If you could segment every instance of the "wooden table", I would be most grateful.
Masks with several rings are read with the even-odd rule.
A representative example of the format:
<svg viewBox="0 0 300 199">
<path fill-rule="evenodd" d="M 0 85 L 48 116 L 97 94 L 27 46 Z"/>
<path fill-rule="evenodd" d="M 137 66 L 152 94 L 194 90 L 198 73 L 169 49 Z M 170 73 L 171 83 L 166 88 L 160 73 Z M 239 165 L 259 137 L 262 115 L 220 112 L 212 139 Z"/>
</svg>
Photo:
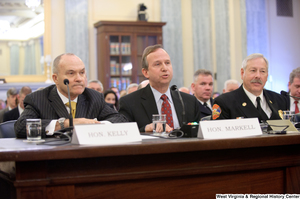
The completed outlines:
<svg viewBox="0 0 300 199">
<path fill-rule="evenodd" d="M 45 198 L 49 199 L 68 198 L 202 198 L 215 198 L 215 193 L 300 193 L 300 134 L 289 134 L 287 135 L 265 135 L 254 137 L 231 139 L 201 140 L 196 138 L 174 139 L 146 139 L 137 143 L 103 146 L 84 146 L 74 145 L 40 148 L 36 147 L 32 149 L 22 146 L 10 149 L 1 147 L 4 142 L 0 140 L 0 161 L 15 161 L 16 167 L 15 177 L 12 181 L 16 191 L 17 198 Z M 22 143 L 22 140 L 6 139 L 5 144 L 15 146 Z"/>
</svg>

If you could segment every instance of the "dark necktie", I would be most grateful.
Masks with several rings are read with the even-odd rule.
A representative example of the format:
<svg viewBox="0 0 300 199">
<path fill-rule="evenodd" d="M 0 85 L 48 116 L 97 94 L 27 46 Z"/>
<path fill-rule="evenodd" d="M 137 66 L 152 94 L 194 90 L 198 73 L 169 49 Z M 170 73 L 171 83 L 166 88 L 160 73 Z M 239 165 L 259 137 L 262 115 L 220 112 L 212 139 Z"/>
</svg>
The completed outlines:
<svg viewBox="0 0 300 199">
<path fill-rule="evenodd" d="M 294 101 L 295 105 L 295 114 L 299 113 L 298 102 L 299 101 Z"/>
<path fill-rule="evenodd" d="M 161 97 L 161 98 L 163 101 L 161 109 L 161 113 L 164 114 L 166 114 L 166 121 L 168 125 L 172 128 L 174 128 L 173 121 L 172 112 L 171 107 L 168 101 L 168 98 L 164 93 Z"/>
<path fill-rule="evenodd" d="M 268 117 L 261 107 L 260 101 L 261 101 L 260 97 L 258 97 L 256 98 L 257 104 L 257 109 L 259 113 L 259 121 L 263 121 L 261 120 L 265 121 L 269 119 Z"/>
<path fill-rule="evenodd" d="M 203 103 L 205 104 L 203 104 L 206 109 L 211 113 L 211 110 L 208 106 L 206 102 Z"/>
</svg>

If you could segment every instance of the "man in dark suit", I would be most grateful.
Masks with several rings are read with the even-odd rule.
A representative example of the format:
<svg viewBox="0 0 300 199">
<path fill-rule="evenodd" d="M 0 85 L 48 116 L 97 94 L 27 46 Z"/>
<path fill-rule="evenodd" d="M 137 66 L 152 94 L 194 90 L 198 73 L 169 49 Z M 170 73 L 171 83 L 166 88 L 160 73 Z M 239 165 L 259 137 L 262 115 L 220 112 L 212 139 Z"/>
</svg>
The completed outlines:
<svg viewBox="0 0 300 199">
<path fill-rule="evenodd" d="M 194 74 L 194 80 L 192 84 L 191 85 L 194 95 L 197 99 L 199 102 L 200 106 L 201 118 L 212 115 L 212 109 L 213 100 L 211 96 L 212 96 L 213 88 L 213 79 L 211 71 L 203 69 L 198 69 Z"/>
<path fill-rule="evenodd" d="M 65 104 L 69 101 L 68 96 L 67 87 L 64 83 L 65 78 L 69 80 L 70 94 L 71 101 L 76 103 L 74 111 L 72 106 L 72 112 L 75 116 L 73 121 L 74 125 L 79 124 L 86 124 L 101 123 L 100 120 L 107 120 L 111 122 L 126 122 L 127 120 L 125 117 L 109 107 L 105 102 L 102 94 L 94 90 L 87 88 L 85 88 L 86 78 L 85 66 L 81 59 L 73 54 L 68 53 L 58 56 L 53 63 L 53 73 L 52 78 L 55 84 L 26 96 L 25 101 L 24 99 L 25 110 L 15 124 L 15 131 L 18 138 L 26 138 L 26 119 L 35 118 L 42 118 L 42 136 L 48 135 L 52 135 L 53 131 L 59 130 L 69 126 L 69 114 L 69 107 Z"/>
<path fill-rule="evenodd" d="M 3 121 L 4 122 L 12 120 L 17 120 L 21 114 L 24 110 L 24 103 L 23 103 L 26 96 L 32 92 L 31 88 L 27 86 L 23 86 L 25 87 L 22 87 L 19 93 L 18 100 L 18 106 L 10 111 L 9 111 L 4 114 Z"/>
<path fill-rule="evenodd" d="M 168 103 L 170 106 L 172 118 L 167 123 L 166 131 L 169 132 L 176 128 L 179 128 L 183 123 L 182 113 L 183 109 L 177 92 L 169 90 L 169 85 L 173 75 L 172 65 L 168 53 L 163 49 L 161 45 L 153 45 L 155 46 L 150 46 L 145 49 L 142 58 L 142 72 L 145 77 L 149 79 L 149 84 L 145 87 L 125 96 L 120 99 L 120 108 L 119 112 L 126 116 L 131 122 L 137 122 L 140 132 L 153 132 L 152 115 L 155 114 L 162 114 L 163 112 L 164 103 Z M 187 122 L 199 122 L 200 118 L 199 104 L 195 97 L 181 92 L 182 97 L 185 105 L 186 118 Z"/>
<path fill-rule="evenodd" d="M 299 67 L 295 69 L 290 73 L 288 87 L 289 91 L 289 95 L 293 96 L 295 97 L 289 97 L 286 92 L 282 91 L 281 94 L 285 96 L 287 98 L 288 104 L 288 110 L 293 111 L 295 111 L 296 114 L 299 113 L 300 107 L 300 103 L 299 105 L 300 99 L 299 101 L 300 95 L 300 67 Z"/>
<path fill-rule="evenodd" d="M 213 107 L 212 119 L 225 119 L 248 118 L 257 118 L 261 121 L 272 119 L 281 119 L 280 114 L 283 110 L 287 110 L 287 100 L 281 95 L 277 93 L 264 89 L 264 87 L 268 77 L 268 62 L 266 58 L 261 54 L 256 53 L 250 55 L 243 61 L 241 71 L 241 76 L 243 83 L 238 89 L 222 95 L 215 99 Z"/>
</svg>

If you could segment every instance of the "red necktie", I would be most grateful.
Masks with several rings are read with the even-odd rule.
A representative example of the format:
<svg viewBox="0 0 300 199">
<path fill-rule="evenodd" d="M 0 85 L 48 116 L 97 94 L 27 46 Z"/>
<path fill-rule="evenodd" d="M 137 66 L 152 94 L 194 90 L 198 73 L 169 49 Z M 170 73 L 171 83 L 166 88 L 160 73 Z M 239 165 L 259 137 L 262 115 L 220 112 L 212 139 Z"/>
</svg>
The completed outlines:
<svg viewBox="0 0 300 199">
<path fill-rule="evenodd" d="M 295 114 L 299 113 L 298 104 L 297 106 L 298 102 L 299 101 L 294 101 L 295 105 Z"/>
<path fill-rule="evenodd" d="M 161 109 L 161 113 L 164 114 L 166 114 L 166 121 L 168 125 L 172 128 L 174 128 L 173 122 L 172 113 L 171 107 L 168 101 L 168 98 L 164 93 L 161 97 L 161 98 L 163 101 Z"/>
</svg>

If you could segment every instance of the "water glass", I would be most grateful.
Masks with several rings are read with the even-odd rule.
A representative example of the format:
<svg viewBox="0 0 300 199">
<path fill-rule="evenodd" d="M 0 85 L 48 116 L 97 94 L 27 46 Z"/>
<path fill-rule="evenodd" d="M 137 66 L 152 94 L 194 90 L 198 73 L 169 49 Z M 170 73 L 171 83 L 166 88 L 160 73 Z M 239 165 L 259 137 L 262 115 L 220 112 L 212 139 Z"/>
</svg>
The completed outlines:
<svg viewBox="0 0 300 199">
<path fill-rule="evenodd" d="M 162 135 L 166 134 L 166 114 L 158 115 L 160 114 L 155 114 L 152 116 L 153 128 L 153 134 L 156 135 Z"/>
<path fill-rule="evenodd" d="M 288 111 L 283 111 L 283 119 L 285 120 L 289 120 L 293 123 L 295 123 L 295 112 L 294 111 L 290 111 L 286 110 Z"/>
<path fill-rule="evenodd" d="M 26 119 L 26 128 L 27 140 L 30 141 L 40 141 L 41 139 L 41 119 Z"/>
</svg>

